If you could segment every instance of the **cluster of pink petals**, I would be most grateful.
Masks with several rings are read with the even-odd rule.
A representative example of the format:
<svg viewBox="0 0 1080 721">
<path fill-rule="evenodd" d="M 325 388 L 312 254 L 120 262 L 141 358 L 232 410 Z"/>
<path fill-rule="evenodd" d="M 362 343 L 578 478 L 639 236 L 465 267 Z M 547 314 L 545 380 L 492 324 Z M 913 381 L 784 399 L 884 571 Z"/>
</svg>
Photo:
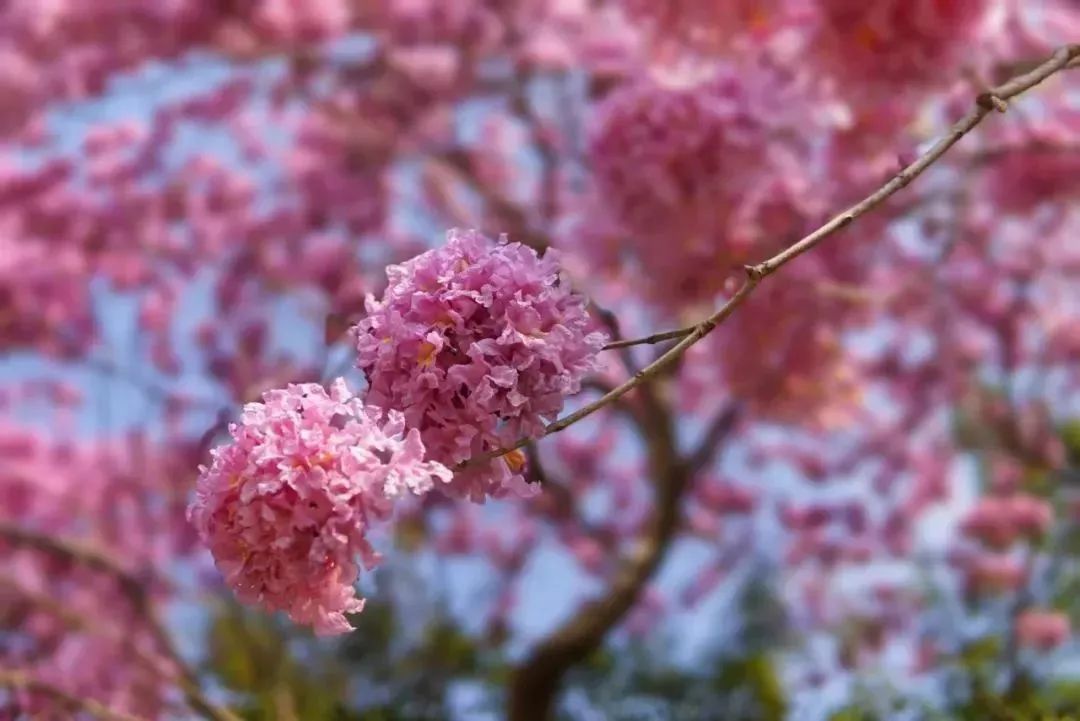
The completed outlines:
<svg viewBox="0 0 1080 721">
<path fill-rule="evenodd" d="M 340 36 L 349 30 L 352 20 L 352 4 L 347 0 L 264 0 L 258 4 L 253 16 L 253 26 L 262 31 L 269 39 L 279 42 L 315 42 Z"/>
<path fill-rule="evenodd" d="M 342 36 L 353 28 L 356 4 L 345 0 L 263 0 L 247 3 L 218 3 L 201 0 L 176 0 L 166 3 L 146 0 L 112 3 L 85 3 L 68 1 L 12 0 L 0 9 L 0 24 L 5 41 L 0 58 L 0 87 L 11 100 L 0 113 L 0 133 L 18 129 L 51 99 L 75 100 L 102 94 L 110 77 L 151 60 L 173 60 L 200 46 L 240 57 L 278 50 L 281 45 L 318 42 Z"/>
<path fill-rule="evenodd" d="M 756 297 L 687 353 L 681 393 L 687 410 L 703 410 L 718 403 L 720 393 L 748 402 L 755 412 L 776 421 L 791 421 L 815 427 L 838 427 L 848 422 L 862 401 L 864 375 L 846 347 L 842 336 L 845 324 L 856 324 L 862 316 L 862 304 L 845 296 L 846 288 L 858 288 L 860 270 L 844 260 L 843 253 L 831 254 L 827 250 L 792 270 L 789 283 L 763 287 Z M 807 323 L 806 317 L 833 319 L 829 325 Z"/>
<path fill-rule="evenodd" d="M 537 436 L 562 408 L 565 397 L 580 391 L 582 378 L 596 367 L 596 356 L 606 337 L 593 329 L 583 298 L 570 292 L 552 252 L 541 255 L 519 243 L 493 242 L 474 231 L 450 231 L 445 245 L 387 270 L 389 285 L 381 301 L 369 297 L 366 315 L 355 328 L 359 366 L 369 380 L 368 400 L 375 405 L 402 410 L 409 428 L 419 430 L 430 457 L 448 465 L 458 464 L 524 436 Z M 451 492 L 477 500 L 511 491 L 527 492 L 518 457 L 509 457 L 456 473 Z"/>
<path fill-rule="evenodd" d="M 72 356 L 87 346 L 97 326 L 92 315 L 85 259 L 76 247 L 66 243 L 60 246 L 32 239 L 5 237 L 0 241 L 0 352 L 18 348 L 34 347 L 50 355 Z"/>
<path fill-rule="evenodd" d="M 956 77 L 954 70 L 984 28 L 991 6 L 989 0 L 877 0 L 871 3 L 860 0 L 817 0 L 817 29 L 810 43 L 810 53 L 842 82 L 857 82 L 860 94 L 871 88 L 902 89 L 912 84 L 921 84 Z"/>
<path fill-rule="evenodd" d="M 103 551 L 114 552 L 133 564 L 154 565 L 195 549 L 195 538 L 184 518 L 184 497 L 189 471 L 198 452 L 194 444 L 178 444 L 173 447 L 161 447 L 140 434 L 88 443 L 53 440 L 31 428 L 4 424 L 0 431 L 0 517 L 33 529 L 93 545 Z"/>
<path fill-rule="evenodd" d="M 640 266 L 644 289 L 655 301 L 672 306 L 709 298 L 721 288 L 730 271 L 797 237 L 812 209 L 811 192 L 799 159 L 800 145 L 795 139 L 783 99 L 792 93 L 780 77 L 772 72 L 722 67 L 706 81 L 686 83 L 644 76 L 619 86 L 597 106 L 587 144 L 596 207 L 585 208 L 590 228 L 608 225 L 610 240 L 586 239 L 583 251 L 598 262 L 613 262 L 627 255 Z M 606 251 L 609 244 L 616 248 L 614 255 Z"/>
<path fill-rule="evenodd" d="M 1018 642 L 1022 646 L 1045 652 L 1054 649 L 1067 641 L 1071 634 L 1071 625 L 1068 615 L 1062 612 L 1038 609 L 1028 609 L 1021 613 L 1017 619 L 1015 631 Z"/>
<path fill-rule="evenodd" d="M 522 65 L 562 70 L 586 68 L 613 71 L 626 64 L 637 40 L 636 34 L 610 7 L 573 0 L 532 0 L 500 5 L 489 0 L 460 0 L 450 3 L 439 0 L 374 0 L 360 4 L 361 23 L 387 44 L 390 64 L 423 84 L 441 85 L 439 78 L 470 79 L 477 69 L 476 60 L 493 56 L 512 47 Z"/>
<path fill-rule="evenodd" d="M 1023 586 L 1027 579 L 1027 572 L 1019 559 L 1005 554 L 980 554 L 965 560 L 964 567 L 968 592 L 978 594 L 994 594 L 1015 591 Z"/>
<path fill-rule="evenodd" d="M 223 14 L 214 7 L 198 0 L 181 0 L 149 7 L 149 3 L 134 2 L 122 3 L 37 2 L 33 0 L 16 0 L 5 4 L 0 13 L 5 41 L 0 58 L 0 87 L 10 101 L 0 113 L 0 133 L 15 129 L 48 98 L 78 99 L 102 92 L 109 74 L 130 68 L 149 57 L 172 57 L 188 43 L 206 39 Z"/>
<path fill-rule="evenodd" d="M 1080 110 L 1059 111 L 1052 119 L 1025 123 L 1009 132 L 1002 132 L 998 143 L 1000 147 L 987 158 L 986 171 L 990 192 L 997 207 L 1016 213 L 1026 213 L 1045 205 L 1057 203 L 1080 195 L 1080 146 L 1075 139 L 1075 128 L 1080 119 Z"/>
<path fill-rule="evenodd" d="M 374 0 L 361 9 L 365 22 L 390 38 L 396 43 L 404 46 L 433 45 L 454 42 L 470 36 L 476 43 L 478 48 L 490 47 L 503 31 L 497 13 L 483 0 L 462 0 L 452 3 L 439 2 L 439 0 Z"/>
<path fill-rule="evenodd" d="M 993 548 L 1006 548 L 1022 537 L 1037 538 L 1044 535 L 1053 521 L 1053 512 L 1050 503 L 1034 496 L 1019 493 L 1004 497 L 983 497 L 964 518 L 961 525 L 962 533 Z"/>
<path fill-rule="evenodd" d="M 138 436 L 95 444 L 53 441 L 32 428 L 3 424 L 0 428 L 0 521 L 111 557 L 120 568 L 145 580 L 145 590 L 156 600 L 165 600 L 167 589 L 155 571 L 195 550 L 195 535 L 182 514 L 193 454 L 184 448 L 166 451 Z M 52 684 L 75 697 L 97 701 L 116 711 L 157 719 L 165 707 L 172 670 L 160 656 L 162 650 L 129 592 L 111 572 L 86 566 L 62 555 L 0 540 L 0 618 L 4 619 L 3 665 Z M 56 715 L 55 700 L 27 691 L 16 696 L 24 711 L 40 718 L 71 718 Z"/>
<path fill-rule="evenodd" d="M 8 629 L 17 629 L 18 638 L 4 645 L 3 664 L 76 697 L 96 701 L 117 712 L 137 714 L 139 718 L 161 718 L 166 709 L 174 670 L 161 654 L 159 643 L 130 598 L 114 580 L 80 567 L 35 559 L 21 553 L 13 564 L 18 572 L 18 581 L 0 590 L 0 612 Z M 27 689 L 13 693 L 16 705 L 36 719 L 70 719 L 69 711 L 57 716 L 56 698 Z M 63 598 L 64 617 L 48 606 L 58 598 Z M 0 716 L 11 707 L 0 701 Z"/>
<path fill-rule="evenodd" d="M 658 41 L 710 50 L 721 50 L 739 35 L 762 35 L 775 21 L 774 15 L 784 6 L 782 0 L 728 0 L 720 3 L 715 0 L 670 0 L 666 3 L 652 0 L 621 0 L 620 4 L 629 17 L 648 26 Z"/>
<path fill-rule="evenodd" d="M 740 281 L 745 264 L 758 262 L 802 236 L 823 213 L 829 199 L 828 183 L 815 183 L 804 133 L 812 120 L 791 117 L 800 92 L 789 80 L 773 70 L 721 67 L 706 81 L 685 86 L 654 78 L 638 78 L 617 88 L 598 106 L 589 140 L 594 206 L 586 208 L 578 245 L 593 265 L 611 267 L 624 276 L 629 267 L 645 296 L 664 310 L 678 312 L 695 303 L 710 300 L 728 284 Z M 844 422 L 860 399 L 861 378 L 841 340 L 846 321 L 859 319 L 866 304 L 857 297 L 868 267 L 851 247 L 839 251 L 826 248 L 791 271 L 798 277 L 766 289 L 687 355 L 682 385 L 689 410 L 716 406 L 720 392 L 744 399 L 776 419 L 802 419 L 814 413 L 823 425 Z M 804 321 L 809 317 L 830 317 L 828 327 Z"/>
<path fill-rule="evenodd" d="M 318 384 L 293 385 L 264 393 L 263 402 L 245 405 L 240 422 L 230 427 L 231 443 L 214 450 L 211 466 L 202 468 L 189 516 L 210 549 L 221 572 L 242 601 L 285 612 L 297 623 L 312 625 L 318 634 L 334 634 L 351 630 L 344 614 L 359 612 L 363 606 L 353 587 L 359 572 L 357 557 L 369 568 L 379 559 L 366 537 L 371 523 L 389 516 L 393 499 L 406 493 L 424 494 L 438 482 L 448 482 L 452 475 L 443 465 L 424 460 L 424 448 L 417 430 L 406 431 L 402 414 L 363 404 L 339 378 L 328 392 Z"/>
</svg>

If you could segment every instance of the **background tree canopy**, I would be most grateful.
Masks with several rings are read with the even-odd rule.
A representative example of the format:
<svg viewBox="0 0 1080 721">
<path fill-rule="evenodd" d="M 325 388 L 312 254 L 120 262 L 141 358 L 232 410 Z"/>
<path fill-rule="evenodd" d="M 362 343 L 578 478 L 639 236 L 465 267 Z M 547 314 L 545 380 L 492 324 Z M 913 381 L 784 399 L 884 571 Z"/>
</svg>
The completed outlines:
<svg viewBox="0 0 1080 721">
<path fill-rule="evenodd" d="M 725 721 L 1044 720 L 1080 718 L 1080 669 L 1072 629 L 1080 620 L 1080 79 L 1080 6 L 1071 0 L 244 0 L 6 0 L 0 13 L 0 719 L 360 721 L 721 719 Z"/>
</svg>

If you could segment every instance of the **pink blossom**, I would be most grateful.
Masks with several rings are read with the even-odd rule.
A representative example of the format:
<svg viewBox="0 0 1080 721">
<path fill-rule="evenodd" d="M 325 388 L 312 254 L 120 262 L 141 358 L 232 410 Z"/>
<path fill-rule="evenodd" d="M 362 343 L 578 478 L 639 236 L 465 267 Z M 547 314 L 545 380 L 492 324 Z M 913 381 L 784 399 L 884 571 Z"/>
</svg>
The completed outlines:
<svg viewBox="0 0 1080 721">
<path fill-rule="evenodd" d="M 542 257 L 520 243 L 493 243 L 476 232 L 450 231 L 446 245 L 388 269 L 389 286 L 381 300 L 367 299 L 367 316 L 355 327 L 359 366 L 369 381 L 369 402 L 401 410 L 409 428 L 418 429 L 432 458 L 452 466 L 524 436 L 538 436 L 562 408 L 565 398 L 580 391 L 582 378 L 597 366 L 596 353 L 606 340 L 602 333 L 593 332 L 583 299 L 569 290 L 551 250 Z M 478 468 L 458 472 L 450 489 L 454 494 L 482 501 L 485 495 L 527 490 L 520 472 L 525 460 L 518 452 Z"/>
<path fill-rule="evenodd" d="M 1020 645 L 1044 652 L 1049 651 L 1065 642 L 1071 634 L 1070 622 L 1068 616 L 1061 612 L 1036 609 L 1027 609 L 1017 618 L 1015 632 Z"/>
<path fill-rule="evenodd" d="M 956 77 L 955 68 L 984 30 L 990 3 L 986 0 L 882 0 L 874 2 L 859 0 L 820 0 L 817 4 L 819 15 L 817 31 L 810 43 L 810 49 L 842 82 L 859 82 L 859 90 L 852 90 L 851 95 L 856 98 L 868 88 L 887 90 L 904 87 L 914 83 L 933 82 Z"/>
<path fill-rule="evenodd" d="M 993 547 L 1005 547 L 1011 544 L 1015 537 L 1015 530 L 1012 524 L 1008 506 L 1001 498 L 983 498 L 967 515 L 960 524 L 964 533 Z"/>
<path fill-rule="evenodd" d="M 145 592 L 154 602 L 173 598 L 159 568 L 179 560 L 190 560 L 196 538 L 183 518 L 183 494 L 194 458 L 181 444 L 167 449 L 136 435 L 93 443 L 51 439 L 37 429 L 3 424 L 0 433 L 0 519 L 33 532 L 44 533 L 93 550 L 115 560 L 120 568 L 145 580 Z M 129 594 L 110 573 L 80 565 L 64 557 L 0 540 L 0 613 L 10 634 L 1 654 L 5 668 L 17 668 L 77 696 L 107 704 L 110 709 L 157 719 L 166 705 L 172 668 L 160 655 L 161 648 Z M 26 712 L 50 718 L 69 718 L 45 715 L 56 706 L 51 699 L 32 693 L 18 694 Z M 44 600 L 63 599 L 62 612 Z"/>
<path fill-rule="evenodd" d="M 834 515 L 832 509 L 823 505 L 812 505 L 801 508 L 792 507 L 785 504 L 781 506 L 780 515 L 781 522 L 790 530 L 797 531 L 814 531 L 830 523 Z"/>
<path fill-rule="evenodd" d="M 967 578 L 968 588 L 974 593 L 999 593 L 1007 591 L 1013 591 L 1021 587 L 1026 580 L 1027 574 L 1021 562 L 1013 557 L 997 554 L 984 554 L 971 559 L 967 564 Z"/>
<path fill-rule="evenodd" d="M 972 509 L 962 521 L 961 528 L 965 534 L 995 548 L 1005 548 L 1021 537 L 1041 537 L 1052 523 L 1053 515 L 1050 503 L 1036 497 L 1024 494 L 1014 494 L 1007 497 L 985 497 Z"/>
<path fill-rule="evenodd" d="M 343 33 L 348 29 L 350 22 L 350 4 L 345 0 L 264 0 L 258 4 L 258 8 L 253 19 L 256 25 L 266 29 L 271 38 L 287 42 L 316 41 L 334 37 Z"/>
<path fill-rule="evenodd" d="M 697 501 L 707 509 L 718 514 L 724 514 L 739 515 L 751 513 L 754 509 L 757 502 L 757 494 L 752 490 L 741 486 L 710 480 L 701 483 L 696 490 Z"/>
<path fill-rule="evenodd" d="M 694 411 L 716 406 L 721 395 L 743 399 L 758 413 L 779 421 L 794 422 L 824 428 L 846 426 L 856 414 L 863 397 L 863 374 L 842 341 L 841 330 L 844 324 L 858 323 L 863 309 L 840 294 L 831 294 L 828 285 L 844 286 L 860 272 L 841 257 L 823 254 L 792 270 L 794 277 L 787 284 L 761 288 L 760 294 L 686 354 L 681 391 L 686 409 Z M 832 319 L 830 326 L 802 322 L 803 313 Z"/>
<path fill-rule="evenodd" d="M 720 3 L 715 0 L 669 0 L 665 3 L 652 0 L 620 0 L 624 11 L 633 19 L 643 23 L 663 42 L 667 41 L 674 45 L 687 45 L 705 50 L 723 49 L 734 39 L 742 35 L 763 35 L 776 20 L 773 16 L 783 6 L 781 0 L 728 0 Z"/>
<path fill-rule="evenodd" d="M 1060 110 L 1056 117 L 1036 123 L 1026 124 L 1012 132 L 1004 132 L 998 142 L 1004 147 L 991 155 L 985 171 L 990 191 L 997 206 L 1012 213 L 1028 213 L 1042 206 L 1073 198 L 1080 194 L 1080 149 L 1075 142 L 1075 128 L 1080 116 L 1075 110 Z"/>
<path fill-rule="evenodd" d="M 468 42 L 470 51 L 480 53 L 493 49 L 505 30 L 496 11 L 484 0 L 459 0 L 449 3 L 438 0 L 376 0 L 359 4 L 361 15 L 370 26 L 397 46 L 438 45 L 456 45 Z"/>
<path fill-rule="evenodd" d="M 599 574 L 603 569 L 607 560 L 607 553 L 605 548 L 594 538 L 584 535 L 575 535 L 566 542 L 569 551 L 583 569 L 592 574 Z"/>
<path fill-rule="evenodd" d="M 292 385 L 263 394 L 263 402 L 245 405 L 240 423 L 230 426 L 231 444 L 213 450 L 213 464 L 202 468 L 189 516 L 213 554 L 218 568 L 242 601 L 286 612 L 296 623 L 311 624 L 320 635 L 350 631 L 344 614 L 359 612 L 364 606 L 352 587 L 358 576 L 357 557 L 370 569 L 379 559 L 366 537 L 372 523 L 389 517 L 393 499 L 406 493 L 424 494 L 438 482 L 450 481 L 451 474 L 443 465 L 424 460 L 424 448 L 416 429 L 406 432 L 402 415 L 363 404 L 339 378 L 328 392 L 317 384 Z"/>
<path fill-rule="evenodd" d="M 912 672 L 916 674 L 921 674 L 933 671 L 936 667 L 941 655 L 941 652 L 935 640 L 926 638 L 919 640 L 914 653 L 914 657 L 912 661 Z"/>
<path fill-rule="evenodd" d="M 634 337 L 699 321 L 744 279 L 743 264 L 762 260 L 893 176 L 970 107 L 973 95 L 1078 34 L 1077 0 L 726 0 L 243 0 L 6 1 L 0 8 L 0 134 L 9 145 L 0 174 L 0 355 L 15 355 L 14 372 L 69 374 L 76 384 L 107 371 L 109 400 L 147 410 L 146 435 L 85 441 L 83 420 L 100 410 L 44 385 L 0 391 L 0 408 L 16 397 L 35 418 L 44 406 L 60 441 L 0 427 L 0 518 L 101 549 L 142 579 L 155 603 L 183 601 L 159 571 L 185 564 L 176 578 L 211 578 L 192 554 L 200 534 L 183 517 L 195 465 L 236 404 L 334 366 L 339 342 L 386 266 L 428 249 L 425 227 L 500 226 L 531 247 L 565 247 L 577 254 L 566 268 Z M 969 435 L 1056 477 L 1067 467 L 1061 422 L 1076 414 L 1077 277 L 1074 77 L 1064 73 L 957 145 L 911 186 L 769 279 L 721 326 L 639 392 L 535 448 L 543 465 L 526 475 L 521 451 L 449 478 L 449 467 L 537 429 L 556 414 L 595 361 L 584 312 L 550 256 L 507 245 L 426 255 L 388 295 L 365 342 L 372 390 L 365 403 L 280 391 L 216 453 L 193 511 L 231 584 L 250 600 L 331 632 L 345 630 L 360 564 L 374 560 L 367 530 L 394 509 L 409 513 L 394 529 L 403 554 L 474 555 L 497 590 L 490 616 L 503 633 L 517 632 L 518 581 L 556 544 L 600 584 L 619 583 L 622 560 L 637 561 L 635 540 L 660 528 L 674 553 L 701 553 L 687 600 L 741 581 L 759 550 L 800 565 L 778 570 L 777 592 L 813 624 L 855 617 L 848 661 L 911 630 L 897 600 L 868 589 L 878 611 L 842 603 L 863 565 L 910 552 L 928 511 L 949 495 L 958 447 L 949 418 L 969 414 L 981 427 Z M 2 663 L 141 718 L 182 715 L 175 678 L 137 609 L 106 574 L 0 541 Z M 1021 589 L 1027 578 L 1019 558 L 979 554 L 1045 535 L 1054 519 L 1046 502 L 1017 494 L 1024 479 L 1005 471 L 964 525 L 966 561 L 953 570 L 971 593 Z M 622 381 L 669 345 L 613 353 L 589 393 Z M 722 449 L 700 449 L 698 429 L 735 403 L 741 412 Z M 460 499 L 540 491 L 523 483 L 545 471 L 551 490 L 536 500 L 481 509 Z M 668 485 L 663 477 L 704 456 L 739 477 L 736 485 L 695 467 L 695 478 Z M 646 591 L 628 628 L 653 629 L 670 611 Z M 24 712 L 65 719 L 72 712 L 31 698 Z M 72 628 L 45 601 L 56 599 L 95 629 Z M 385 467 L 414 469 L 396 492 Z M 1032 568 L 1041 569 L 1051 548 L 1030 544 Z M 646 562 L 657 583 L 671 584 L 670 567 Z M 746 528 L 749 548 L 731 547 L 736 530 Z M 423 442 L 436 464 L 410 455 Z M 448 492 L 411 496 L 438 481 Z M 1017 393 L 983 393 L 985 382 Z"/>
<path fill-rule="evenodd" d="M 1014 459 L 1005 456 L 993 459 L 990 469 L 990 489 L 997 495 L 1009 495 L 1017 492 L 1022 484 L 1024 476 L 1024 470 L 1021 464 Z"/>
<path fill-rule="evenodd" d="M 783 142 L 797 136 L 785 123 L 790 114 L 783 101 L 792 94 L 777 75 L 769 72 L 724 67 L 707 81 L 686 85 L 654 78 L 640 78 L 622 85 L 595 108 L 588 147 L 595 197 L 588 203 L 584 236 L 595 235 L 599 225 L 606 240 L 593 240 L 583 249 L 598 262 L 604 262 L 608 243 L 615 243 L 618 255 L 628 255 L 639 264 L 645 291 L 655 300 L 671 307 L 711 297 L 722 287 L 730 272 L 798 234 L 808 212 L 806 187 L 794 144 Z M 605 211 L 598 215 L 594 203 Z"/>
<path fill-rule="evenodd" d="M 1022 494 L 1016 494 L 1008 498 L 1009 508 L 1014 524 L 1021 535 L 1038 538 L 1045 534 L 1053 521 L 1053 510 L 1049 502 L 1033 496 Z"/>
</svg>

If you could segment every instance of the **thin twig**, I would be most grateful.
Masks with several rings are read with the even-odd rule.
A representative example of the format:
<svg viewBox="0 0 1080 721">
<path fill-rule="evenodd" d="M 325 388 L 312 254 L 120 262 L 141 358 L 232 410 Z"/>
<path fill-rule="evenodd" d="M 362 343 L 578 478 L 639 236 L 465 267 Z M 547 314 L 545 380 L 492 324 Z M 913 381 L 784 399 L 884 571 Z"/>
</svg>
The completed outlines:
<svg viewBox="0 0 1080 721">
<path fill-rule="evenodd" d="M 115 578 L 145 621 L 168 661 L 179 671 L 180 676 L 177 680 L 186 700 L 191 708 L 212 721 L 242 721 L 234 713 L 213 703 L 202 692 L 197 676 L 179 653 L 153 605 L 142 582 L 115 560 L 105 553 L 88 545 L 33 531 L 8 522 L 0 522 L 0 537 L 14 543 L 67 559 L 84 566 L 107 574 Z"/>
<path fill-rule="evenodd" d="M 654 344 L 670 340 L 679 339 L 691 334 L 695 329 L 696 326 L 689 326 L 680 329 L 656 333 L 648 336 L 634 339 L 617 340 L 607 344 L 601 350 L 610 350 L 648 344 Z"/>
<path fill-rule="evenodd" d="M 100 703 L 91 699 L 77 697 L 52 684 L 18 671 L 0 671 L 0 688 L 19 689 L 38 693 L 50 697 L 67 707 L 84 712 L 104 721 L 147 721 L 141 717 L 124 712 L 112 710 Z"/>
<path fill-rule="evenodd" d="M 556 433 L 591 415 L 657 375 L 729 317 L 752 293 L 763 280 L 785 265 L 879 206 L 922 174 L 943 156 L 961 139 L 979 125 L 986 116 L 1000 108 L 1002 103 L 1032 88 L 1068 66 L 1075 59 L 1080 58 L 1080 43 L 1060 48 L 1046 61 L 1033 70 L 1010 80 L 977 96 L 974 108 L 951 127 L 947 134 L 879 189 L 778 254 L 756 265 L 746 267 L 746 280 L 730 299 L 665 353 L 604 396 L 546 427 L 543 436 Z M 530 439 L 522 438 L 512 445 L 491 451 L 459 464 L 458 468 L 489 461 L 524 446 Z"/>
<path fill-rule="evenodd" d="M 659 415 L 666 412 L 659 398 L 650 384 L 641 384 L 641 411 L 645 414 Z M 620 321 L 615 313 L 593 302 L 592 305 L 601 320 L 608 329 L 614 342 L 619 342 L 623 338 Z M 618 354 L 627 373 L 633 375 L 634 361 L 632 353 L 628 347 L 619 348 Z M 643 419 L 640 412 L 631 405 L 627 405 L 627 410 L 636 424 L 645 432 L 647 424 Z"/>
</svg>

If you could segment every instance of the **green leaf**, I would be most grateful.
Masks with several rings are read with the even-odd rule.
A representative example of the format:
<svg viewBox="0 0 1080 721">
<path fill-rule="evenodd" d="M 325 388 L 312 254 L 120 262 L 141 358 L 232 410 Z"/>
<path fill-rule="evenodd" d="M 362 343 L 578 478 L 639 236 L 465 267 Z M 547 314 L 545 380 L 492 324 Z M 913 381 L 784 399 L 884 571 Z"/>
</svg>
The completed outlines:
<svg viewBox="0 0 1080 721">
<path fill-rule="evenodd" d="M 958 655 L 958 659 L 963 666 L 970 668 L 977 668 L 995 662 L 1001 651 L 1001 639 L 996 636 L 984 636 L 964 646 Z"/>
</svg>

